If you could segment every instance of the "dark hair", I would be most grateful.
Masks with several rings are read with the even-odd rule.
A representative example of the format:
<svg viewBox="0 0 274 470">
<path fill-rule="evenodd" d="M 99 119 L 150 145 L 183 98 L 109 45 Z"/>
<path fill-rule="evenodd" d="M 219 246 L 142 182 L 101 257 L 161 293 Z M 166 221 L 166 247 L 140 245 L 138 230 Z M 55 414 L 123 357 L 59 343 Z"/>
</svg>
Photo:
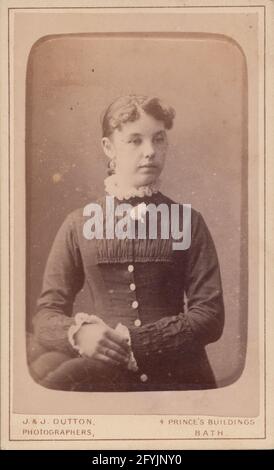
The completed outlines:
<svg viewBox="0 0 274 470">
<path fill-rule="evenodd" d="M 129 121 L 133 122 L 139 118 L 142 111 L 158 120 L 163 122 L 166 129 L 171 129 L 173 124 L 173 120 L 175 116 L 175 110 L 171 107 L 165 105 L 158 97 L 149 97 L 142 95 L 128 95 L 119 97 L 114 101 L 110 105 L 105 112 L 102 121 L 102 133 L 103 137 L 109 137 L 115 129 L 121 129 L 122 124 Z"/>
</svg>

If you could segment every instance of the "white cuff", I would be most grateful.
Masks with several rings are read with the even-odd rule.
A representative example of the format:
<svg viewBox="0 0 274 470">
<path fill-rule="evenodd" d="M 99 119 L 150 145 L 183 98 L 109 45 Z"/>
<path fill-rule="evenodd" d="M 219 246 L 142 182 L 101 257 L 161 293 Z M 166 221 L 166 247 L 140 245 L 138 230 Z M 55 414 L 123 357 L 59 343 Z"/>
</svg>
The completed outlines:
<svg viewBox="0 0 274 470">
<path fill-rule="evenodd" d="M 75 324 L 71 325 L 69 329 L 68 330 L 68 339 L 73 348 L 82 356 L 82 352 L 81 348 L 75 343 L 74 335 L 79 331 L 83 324 L 94 324 L 102 322 L 100 318 L 95 315 L 90 315 L 86 313 L 80 312 L 76 314 L 74 318 Z"/>
</svg>

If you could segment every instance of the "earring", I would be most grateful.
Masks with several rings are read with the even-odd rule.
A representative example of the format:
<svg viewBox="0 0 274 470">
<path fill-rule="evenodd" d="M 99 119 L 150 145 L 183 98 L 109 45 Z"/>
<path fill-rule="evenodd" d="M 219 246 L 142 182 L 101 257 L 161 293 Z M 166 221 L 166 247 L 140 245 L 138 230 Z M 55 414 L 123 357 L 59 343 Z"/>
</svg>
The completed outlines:
<svg viewBox="0 0 274 470">
<path fill-rule="evenodd" d="M 116 165 L 115 158 L 112 158 L 109 163 L 109 167 L 114 173 L 114 171 L 116 167 Z"/>
<path fill-rule="evenodd" d="M 108 161 L 108 175 L 110 176 L 114 174 L 115 172 L 116 165 L 115 158 L 113 158 Z"/>
</svg>

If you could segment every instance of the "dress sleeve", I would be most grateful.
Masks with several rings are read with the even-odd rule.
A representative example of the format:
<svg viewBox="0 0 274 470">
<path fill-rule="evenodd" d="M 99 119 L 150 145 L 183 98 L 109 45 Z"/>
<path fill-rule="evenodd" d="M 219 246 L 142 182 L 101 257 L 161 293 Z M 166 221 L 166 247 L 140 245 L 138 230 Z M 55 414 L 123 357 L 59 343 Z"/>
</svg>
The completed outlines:
<svg viewBox="0 0 274 470">
<path fill-rule="evenodd" d="M 82 288 L 84 281 L 84 274 L 81 256 L 77 242 L 74 227 L 73 217 L 71 213 L 65 220 L 59 230 L 53 243 L 46 265 L 41 293 L 37 302 L 38 310 L 33 320 L 34 330 L 35 337 L 41 345 L 48 349 L 61 351 L 75 355 L 76 353 L 68 339 L 68 330 L 75 320 L 72 318 L 73 304 L 77 292 Z"/>
<path fill-rule="evenodd" d="M 153 360 L 161 355 L 179 352 L 190 352 L 218 339 L 222 334 L 224 323 L 224 308 L 222 286 L 219 265 L 216 250 L 210 233 L 203 218 L 200 213 L 195 212 L 195 217 L 192 217 L 192 230 L 191 245 L 186 254 L 186 266 L 184 278 L 184 288 L 187 301 L 187 309 L 177 315 L 164 317 L 157 321 L 140 327 L 130 327 L 132 349 L 138 364 L 144 361 Z"/>
</svg>

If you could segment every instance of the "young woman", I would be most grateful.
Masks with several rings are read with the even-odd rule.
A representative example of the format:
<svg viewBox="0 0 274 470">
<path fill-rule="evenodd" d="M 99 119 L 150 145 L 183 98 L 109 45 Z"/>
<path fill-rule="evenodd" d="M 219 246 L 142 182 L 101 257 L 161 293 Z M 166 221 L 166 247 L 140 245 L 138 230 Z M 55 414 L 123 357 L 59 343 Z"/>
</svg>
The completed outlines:
<svg viewBox="0 0 274 470">
<path fill-rule="evenodd" d="M 86 212 L 80 209 L 70 214 L 59 229 L 50 253 L 45 271 L 42 291 L 38 303 L 38 311 L 34 319 L 34 335 L 44 353 L 30 363 L 30 370 L 36 381 L 49 388 L 68 390 L 108 391 L 181 390 L 215 388 L 216 384 L 205 350 L 207 344 L 215 341 L 221 336 L 224 322 L 224 308 L 219 266 L 215 248 L 209 231 L 200 213 L 191 209 L 191 244 L 186 250 L 173 250 L 172 235 L 167 239 L 160 236 L 151 239 L 134 237 L 92 238 L 85 236 Z M 167 131 L 172 127 L 175 114 L 173 109 L 164 105 L 158 98 L 132 95 L 118 98 L 107 109 L 102 122 L 103 133 L 102 142 L 103 149 L 109 160 L 110 174 L 105 181 L 106 195 L 113 197 L 115 210 L 122 203 L 130 204 L 133 208 L 165 205 L 169 210 L 174 202 L 159 191 L 159 177 L 164 167 L 168 149 Z M 91 310 L 73 315 L 73 302 L 85 281 L 88 286 L 91 297 Z M 108 222 L 106 214 L 107 197 L 95 201 L 102 209 L 104 228 Z M 182 210 L 180 210 L 180 223 L 184 223 Z"/>
</svg>

